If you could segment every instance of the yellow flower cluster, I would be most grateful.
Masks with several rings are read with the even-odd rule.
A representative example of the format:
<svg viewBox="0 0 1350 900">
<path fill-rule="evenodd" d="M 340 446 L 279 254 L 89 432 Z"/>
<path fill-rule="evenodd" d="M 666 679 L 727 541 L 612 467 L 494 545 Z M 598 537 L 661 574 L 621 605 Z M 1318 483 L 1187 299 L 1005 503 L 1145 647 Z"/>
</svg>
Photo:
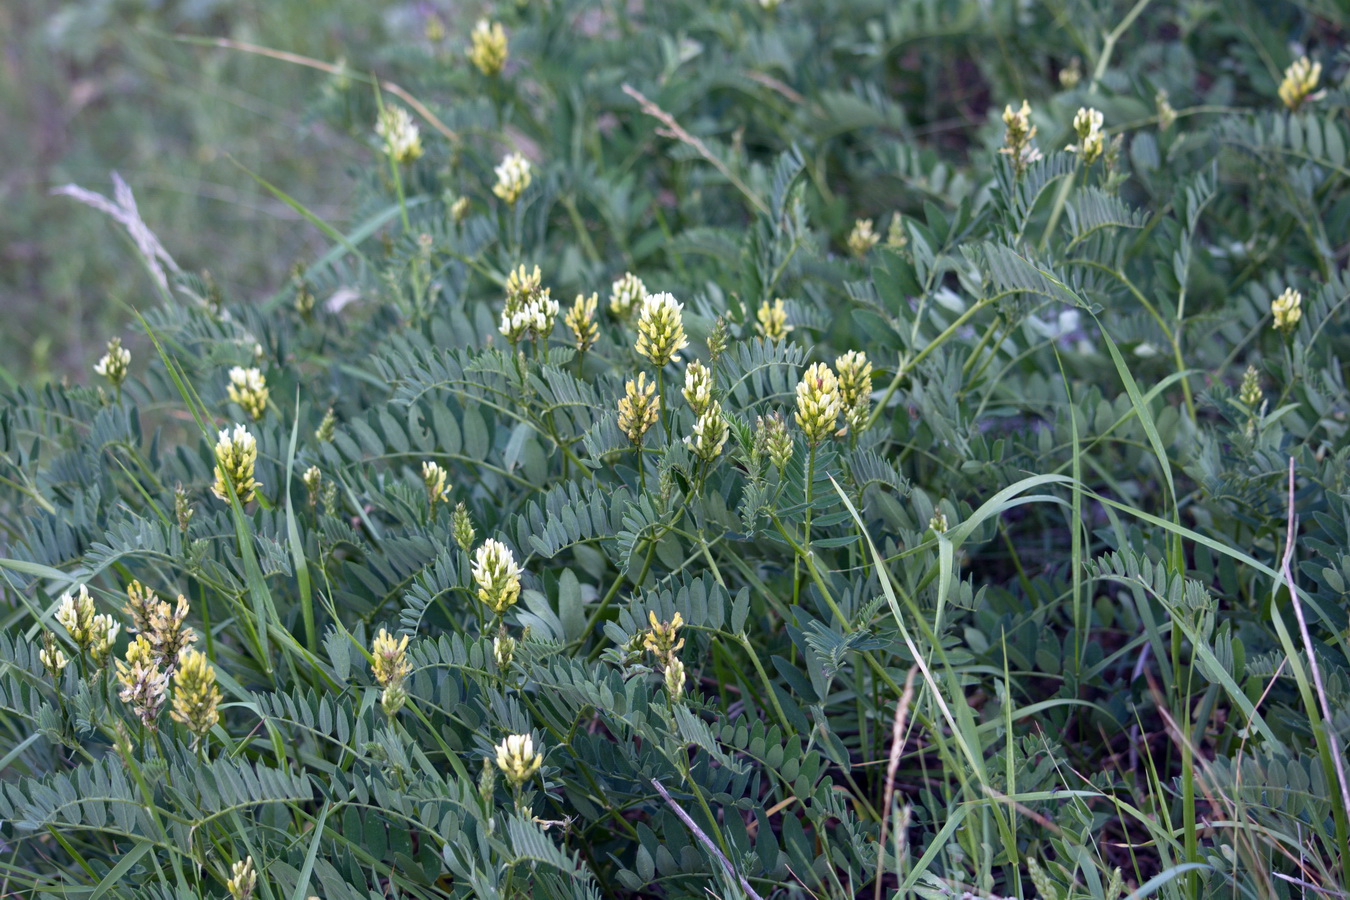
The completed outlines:
<svg viewBox="0 0 1350 900">
<path fill-rule="evenodd" d="M 796 422 L 803 432 L 809 444 L 818 444 L 835 433 L 837 419 L 843 407 L 836 375 L 825 363 L 816 363 L 809 367 L 796 388 Z"/>
<path fill-rule="evenodd" d="M 784 341 L 793 328 L 787 321 L 787 313 L 782 298 L 777 298 L 770 304 L 768 300 L 764 301 L 758 309 L 756 315 L 756 330 L 766 341 Z"/>
<path fill-rule="evenodd" d="M 531 182 L 531 165 L 520 153 L 511 153 L 494 169 L 497 179 L 492 192 L 509 205 L 514 205 Z"/>
<path fill-rule="evenodd" d="M 864 429 L 870 411 L 872 366 L 865 354 L 859 351 L 849 351 L 836 359 L 835 368 L 838 374 L 838 386 L 846 424 L 855 434 Z"/>
<path fill-rule="evenodd" d="M 538 772 L 542 765 L 543 757 L 534 747 L 532 736 L 528 734 L 513 734 L 506 737 L 496 748 L 496 765 L 515 788 L 521 786 Z"/>
<path fill-rule="evenodd" d="M 450 489 L 448 473 L 439 463 L 428 460 L 422 463 L 422 475 L 429 502 L 433 512 L 437 503 L 447 501 L 450 496 Z"/>
<path fill-rule="evenodd" d="M 1313 63 L 1306 55 L 1293 62 L 1286 70 L 1281 83 L 1278 88 L 1279 97 L 1289 109 L 1296 111 L 1307 101 L 1319 99 L 1323 94 L 1316 92 L 1322 69 L 1321 63 Z"/>
<path fill-rule="evenodd" d="M 623 277 L 613 283 L 609 304 L 610 312 L 620 319 L 629 319 L 647 295 L 645 286 L 641 279 L 632 273 L 627 271 Z"/>
<path fill-rule="evenodd" d="M 880 241 L 880 237 L 874 230 L 874 221 L 868 218 L 856 220 L 854 226 L 847 239 L 846 243 L 849 250 L 855 257 L 861 259 Z"/>
<path fill-rule="evenodd" d="M 401 107 L 387 106 L 380 111 L 376 126 L 377 136 L 382 140 L 385 152 L 395 164 L 402 164 L 413 162 L 423 155 L 419 130 L 408 112 Z"/>
<path fill-rule="evenodd" d="M 495 539 L 488 539 L 476 550 L 472 568 L 472 576 L 477 586 L 477 597 L 499 616 L 503 614 L 520 599 L 522 569 L 516 564 L 513 554 L 505 544 Z"/>
<path fill-rule="evenodd" d="M 506 34 L 500 23 L 490 23 L 487 19 L 478 21 L 471 34 L 471 43 L 467 53 L 469 60 L 485 75 L 491 76 L 501 72 L 508 57 L 508 42 Z"/>
<path fill-rule="evenodd" d="M 260 369 L 235 366 L 229 372 L 228 399 L 242 407 L 255 421 L 262 418 L 265 413 L 269 398 L 269 391 L 264 377 Z"/>
<path fill-rule="evenodd" d="M 256 489 L 262 486 L 254 478 L 257 455 L 256 440 L 242 424 L 236 424 L 232 432 L 228 429 L 223 429 L 219 432 L 215 452 L 217 463 L 215 467 L 215 481 L 211 490 L 218 499 L 228 502 L 231 488 L 242 504 L 253 499 Z"/>
<path fill-rule="evenodd" d="M 588 296 L 579 293 L 565 318 L 565 323 L 572 333 L 579 353 L 585 353 L 598 341 L 599 331 L 595 318 L 598 301 L 598 293 L 593 293 Z"/>
<path fill-rule="evenodd" d="M 163 705 L 170 674 L 160 668 L 158 655 L 145 632 L 137 635 L 128 648 L 125 659 L 116 661 L 117 680 L 121 686 L 119 696 L 123 703 L 128 704 L 146 727 L 152 729 L 157 728 L 157 719 Z"/>
<path fill-rule="evenodd" d="M 658 369 L 677 359 L 679 352 L 687 346 L 688 342 L 683 326 L 682 305 L 670 293 L 662 292 L 644 297 L 639 314 L 636 348 L 637 352 L 648 359 Z"/>
<path fill-rule="evenodd" d="M 626 384 L 624 397 L 618 401 L 618 424 L 620 429 L 635 444 L 640 445 L 646 432 L 657 422 L 660 409 L 660 397 L 655 396 L 656 384 L 647 382 L 645 372 L 639 374 L 636 380 L 630 379 Z"/>
<path fill-rule="evenodd" d="M 1073 120 L 1073 126 L 1079 139 L 1078 143 L 1065 147 L 1069 151 L 1079 154 L 1085 165 L 1091 165 L 1105 153 L 1105 134 L 1102 129 L 1103 123 L 1103 114 L 1096 109 L 1080 108 Z"/>
<path fill-rule="evenodd" d="M 1302 296 L 1300 292 L 1292 288 L 1286 288 L 1272 303 L 1271 308 L 1274 328 L 1286 334 L 1290 334 L 1296 327 L 1302 316 L 1301 310 Z"/>
<path fill-rule="evenodd" d="M 411 673 L 411 667 L 405 655 L 410 638 L 406 635 L 397 640 L 382 627 L 372 643 L 372 672 L 376 681 L 383 689 L 381 701 L 383 710 L 391 717 L 403 706 L 407 698 L 404 682 Z"/>
<path fill-rule="evenodd" d="M 768 458 L 780 473 L 784 470 L 793 453 L 793 442 L 788 430 L 782 413 L 776 411 L 767 416 L 757 417 L 754 444 L 754 452 L 757 459 Z"/>
<path fill-rule="evenodd" d="M 523 264 L 508 276 L 506 299 L 498 331 L 514 345 L 523 340 L 547 340 L 552 331 L 559 309 L 559 304 L 551 298 L 551 289 L 542 286 L 539 268 L 535 266 L 533 272 L 528 273 Z"/>
<path fill-rule="evenodd" d="M 243 860 L 234 863 L 231 868 L 231 876 L 227 881 L 227 888 L 233 900 L 250 900 L 256 885 L 256 872 L 252 857 L 248 856 Z"/>
<path fill-rule="evenodd" d="M 126 379 L 131 359 L 129 351 L 122 347 L 120 338 L 112 337 L 107 344 L 107 351 L 94 367 L 95 373 L 106 378 L 114 388 L 119 388 Z"/>
<path fill-rule="evenodd" d="M 194 746 L 198 745 L 219 719 L 218 706 L 221 696 L 216 680 L 215 670 L 204 653 L 188 648 L 180 656 L 173 677 L 174 702 L 171 714 L 173 719 L 185 725 L 194 737 Z"/>
<path fill-rule="evenodd" d="M 1030 164 L 1042 158 L 1040 151 L 1035 147 L 1033 142 L 1038 128 L 1030 123 L 1031 109 L 1028 102 L 1024 99 L 1020 109 L 1016 110 L 1010 105 L 1006 105 L 1002 118 L 1005 125 L 1005 144 L 999 152 L 1010 157 L 1016 175 L 1020 177 Z"/>
</svg>

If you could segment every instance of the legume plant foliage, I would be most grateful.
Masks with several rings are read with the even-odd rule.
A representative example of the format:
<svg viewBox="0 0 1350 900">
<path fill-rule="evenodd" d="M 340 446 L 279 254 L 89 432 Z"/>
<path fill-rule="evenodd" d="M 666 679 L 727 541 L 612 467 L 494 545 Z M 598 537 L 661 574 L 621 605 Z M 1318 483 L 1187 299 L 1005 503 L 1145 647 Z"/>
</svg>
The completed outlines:
<svg viewBox="0 0 1350 900">
<path fill-rule="evenodd" d="M 224 296 L 212 275 L 179 270 L 172 235 L 137 216 L 130 184 L 102 202 L 147 278 L 136 331 L 115 336 L 85 383 L 13 388 L 0 399 L 3 631 L 0 641 L 0 893 L 57 897 L 1039 897 L 1336 897 L 1350 884 L 1350 692 L 1348 447 L 1346 12 L 1333 4 L 861 2 L 594 4 L 556 0 L 485 10 L 482 23 L 427 3 L 407 44 L 359 51 L 371 64 L 278 59 L 314 81 L 314 111 L 370 147 L 361 208 L 334 225 L 270 184 L 332 242 L 265 297 Z"/>
</svg>

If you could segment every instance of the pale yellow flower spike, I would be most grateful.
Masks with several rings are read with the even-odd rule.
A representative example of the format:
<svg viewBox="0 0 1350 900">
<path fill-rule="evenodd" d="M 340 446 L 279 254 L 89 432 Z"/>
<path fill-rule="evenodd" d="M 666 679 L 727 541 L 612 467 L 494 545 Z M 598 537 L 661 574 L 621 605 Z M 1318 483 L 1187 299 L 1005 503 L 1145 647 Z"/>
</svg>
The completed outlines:
<svg viewBox="0 0 1350 900">
<path fill-rule="evenodd" d="M 1320 99 L 1324 92 L 1316 92 L 1322 69 L 1321 62 L 1311 62 L 1307 56 L 1303 56 L 1291 64 L 1286 70 L 1282 81 L 1278 89 L 1278 96 L 1290 110 L 1297 111 L 1307 101 Z"/>
<path fill-rule="evenodd" d="M 836 376 L 825 363 L 815 363 L 807 369 L 796 388 L 797 410 L 795 419 L 810 444 L 817 444 L 835 433 L 837 419 L 843 408 Z"/>
<path fill-rule="evenodd" d="M 542 767 L 543 757 L 534 747 L 532 737 L 527 734 L 514 734 L 506 737 L 496 748 L 496 765 L 514 786 L 518 787 L 531 778 Z"/>
<path fill-rule="evenodd" d="M 469 60 L 485 75 L 495 75 L 501 72 L 508 58 L 508 42 L 506 34 L 500 23 L 491 23 L 485 19 L 478 21 L 471 35 L 471 44 L 467 53 Z"/>
</svg>

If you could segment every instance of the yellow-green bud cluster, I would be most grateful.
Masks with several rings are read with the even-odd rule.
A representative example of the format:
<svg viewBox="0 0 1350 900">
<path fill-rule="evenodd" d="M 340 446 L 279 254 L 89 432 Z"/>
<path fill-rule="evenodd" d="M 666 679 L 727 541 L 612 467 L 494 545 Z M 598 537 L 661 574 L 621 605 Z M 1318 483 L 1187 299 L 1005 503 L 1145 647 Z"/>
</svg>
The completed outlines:
<svg viewBox="0 0 1350 900">
<path fill-rule="evenodd" d="M 192 505 L 188 491 L 180 483 L 175 486 L 175 516 L 179 529 L 183 532 L 187 531 L 195 511 Z"/>
<path fill-rule="evenodd" d="M 372 672 L 376 681 L 383 689 L 381 701 L 384 712 L 391 717 L 405 704 L 407 697 L 404 683 L 411 672 L 411 667 L 405 655 L 410 638 L 406 635 L 397 640 L 382 627 L 372 643 Z"/>
<path fill-rule="evenodd" d="M 887 246 L 897 249 L 905 247 L 908 243 L 909 239 L 904 227 L 904 220 L 902 214 L 898 211 L 893 213 L 888 226 L 886 241 Z"/>
<path fill-rule="evenodd" d="M 1159 88 L 1155 96 L 1159 130 L 1165 132 L 1170 129 L 1177 119 L 1177 113 L 1170 103 L 1168 91 Z"/>
<path fill-rule="evenodd" d="M 255 421 L 261 419 L 265 413 L 269 398 L 269 391 L 264 377 L 260 369 L 235 366 L 229 372 L 229 384 L 227 390 L 229 400 L 239 405 Z"/>
<path fill-rule="evenodd" d="M 323 478 L 321 470 L 315 465 L 310 465 L 303 474 L 302 479 L 307 491 L 308 503 L 311 508 L 316 508 L 322 490 Z"/>
<path fill-rule="evenodd" d="M 856 220 L 854 226 L 847 239 L 846 244 L 850 252 L 859 259 L 863 258 L 868 252 L 873 247 L 880 241 L 880 236 L 874 232 L 874 221 L 869 218 Z"/>
<path fill-rule="evenodd" d="M 221 696 L 216 680 L 215 670 L 204 653 L 188 648 L 180 655 L 173 677 L 173 701 L 172 718 L 187 727 L 194 737 L 194 745 L 198 745 L 219 719 L 218 706 Z"/>
<path fill-rule="evenodd" d="M 506 737 L 496 748 L 496 765 L 512 785 L 518 787 L 530 779 L 542 767 L 543 757 L 534 747 L 532 736 L 527 734 L 514 734 Z"/>
<path fill-rule="evenodd" d="M 718 316 L 707 339 L 710 361 L 714 363 L 725 353 L 729 342 L 729 327 L 724 316 Z"/>
<path fill-rule="evenodd" d="M 598 303 L 598 293 L 588 295 L 579 294 L 565 317 L 565 323 L 572 332 L 578 351 L 584 353 L 597 343 L 599 333 L 598 325 L 595 320 Z"/>
<path fill-rule="evenodd" d="M 684 331 L 682 312 L 683 306 L 670 293 L 662 292 L 644 297 L 639 314 L 636 348 L 638 353 L 644 356 L 658 369 L 677 358 L 679 352 L 689 344 Z"/>
<path fill-rule="evenodd" d="M 1070 64 L 1059 71 L 1058 76 L 1061 85 L 1066 89 L 1072 90 L 1080 82 L 1082 75 L 1082 62 L 1080 57 L 1076 56 L 1070 62 Z"/>
<path fill-rule="evenodd" d="M 477 597 L 497 615 L 502 615 L 519 600 L 521 585 L 520 577 L 522 570 L 518 567 L 510 550 L 504 543 L 494 539 L 488 539 L 476 550 L 472 568 L 472 576 L 477 586 Z"/>
<path fill-rule="evenodd" d="M 485 75 L 491 76 L 501 72 L 508 58 L 508 42 L 506 34 L 500 23 L 490 23 L 487 19 L 478 21 L 471 34 L 471 43 L 467 53 L 468 59 Z"/>
<path fill-rule="evenodd" d="M 1066 150 L 1079 154 L 1085 165 L 1091 165 L 1102 156 L 1106 148 L 1105 134 L 1103 130 L 1103 115 L 1099 110 L 1088 108 L 1080 108 L 1074 117 L 1073 126 L 1079 139 L 1078 143 L 1068 146 Z"/>
<path fill-rule="evenodd" d="M 256 873 L 252 857 L 248 856 L 243 860 L 234 863 L 231 868 L 231 876 L 227 881 L 227 888 L 233 900 L 250 900 L 256 885 Z"/>
<path fill-rule="evenodd" d="M 1240 401 L 1250 409 L 1255 409 L 1260 403 L 1263 398 L 1258 369 L 1253 365 L 1249 365 L 1245 371 L 1239 394 Z"/>
<path fill-rule="evenodd" d="M 1271 308 L 1274 328 L 1286 334 L 1292 333 L 1302 316 L 1301 308 L 1302 296 L 1300 292 L 1292 288 L 1286 288 L 1272 303 Z"/>
<path fill-rule="evenodd" d="M 512 662 L 518 641 L 503 632 L 493 638 L 493 654 L 494 660 L 499 670 L 504 672 L 508 670 Z"/>
<path fill-rule="evenodd" d="M 870 409 L 872 385 L 871 381 L 872 365 L 863 352 L 850 350 L 835 360 L 835 368 L 838 374 L 838 388 L 843 407 L 846 425 L 856 434 L 863 430 L 868 420 Z"/>
<path fill-rule="evenodd" d="M 80 584 L 74 593 L 65 593 L 59 599 L 55 617 L 58 623 L 64 627 L 75 644 L 82 652 L 89 650 L 96 639 L 96 632 L 101 626 L 95 624 L 96 616 L 93 600 L 86 585 Z"/>
<path fill-rule="evenodd" d="M 453 222 L 457 224 L 463 222 L 470 212 L 470 199 L 466 196 L 460 196 L 450 203 L 449 210 L 450 216 Z"/>
<path fill-rule="evenodd" d="M 787 322 L 787 313 L 782 298 L 777 298 L 771 303 L 766 299 L 759 307 L 756 314 L 756 330 L 766 341 L 783 341 L 794 328 Z"/>
<path fill-rule="evenodd" d="M 676 657 L 671 657 L 664 667 L 663 679 L 669 697 L 672 702 L 679 702 L 685 693 L 686 670 L 682 661 Z"/>
<path fill-rule="evenodd" d="M 465 503 L 461 501 L 456 506 L 452 519 L 452 535 L 457 545 L 466 553 L 472 547 L 476 533 L 468 510 Z"/>
<path fill-rule="evenodd" d="M 520 153 L 513 153 L 506 156 L 494 170 L 497 179 L 492 192 L 509 205 L 515 204 L 531 182 L 531 165 Z"/>
<path fill-rule="evenodd" d="M 385 152 L 394 163 L 400 164 L 410 163 L 421 157 L 423 153 L 419 130 L 408 112 L 401 107 L 387 106 L 380 111 L 376 126 L 376 133 L 383 143 Z"/>
<path fill-rule="evenodd" d="M 643 647 L 652 653 L 663 664 L 673 657 L 684 645 L 684 640 L 679 635 L 679 630 L 684 623 L 682 615 L 677 611 L 669 622 L 662 622 L 657 619 L 654 611 L 649 610 L 649 620 L 650 628 L 643 636 Z"/>
<path fill-rule="evenodd" d="M 632 273 L 627 271 L 623 277 L 613 283 L 609 304 L 609 308 L 612 314 L 621 319 L 629 319 L 639 307 L 643 300 L 647 295 L 645 286 L 641 279 Z"/>
<path fill-rule="evenodd" d="M 164 704 L 169 674 L 160 667 L 157 653 L 147 635 L 143 633 L 137 635 L 128 647 L 125 659 L 116 661 L 116 674 L 120 685 L 119 698 L 128 705 L 146 727 L 153 729 L 157 727 L 157 718 Z"/>
<path fill-rule="evenodd" d="M 754 452 L 758 458 L 768 458 L 781 474 L 793 454 L 793 442 L 788 430 L 782 413 L 776 411 L 767 416 L 761 416 L 757 418 L 754 442 Z"/>
<path fill-rule="evenodd" d="M 835 373 L 824 363 L 816 363 L 809 367 L 796 387 L 796 422 L 803 432 L 809 444 L 818 444 L 835 433 L 837 419 L 843 408 Z"/>
<path fill-rule="evenodd" d="M 130 353 L 121 344 L 120 337 L 113 337 L 108 341 L 106 354 L 93 366 L 95 373 L 107 379 L 114 388 L 118 388 L 126 380 L 131 359 Z"/>
<path fill-rule="evenodd" d="M 315 432 L 315 439 L 323 443 L 331 442 L 334 437 L 337 420 L 334 410 L 330 407 L 326 412 L 318 427 Z"/>
<path fill-rule="evenodd" d="M 215 481 L 212 487 L 214 495 L 225 502 L 229 501 L 231 487 L 241 503 L 246 503 L 254 498 L 256 489 L 262 486 L 254 478 L 257 455 L 256 440 L 242 424 L 236 424 L 232 432 L 228 429 L 223 429 L 219 432 L 215 452 L 217 463 L 215 467 Z"/>
<path fill-rule="evenodd" d="M 1286 70 L 1278 90 L 1278 96 L 1289 109 L 1296 111 L 1307 101 L 1319 99 L 1323 94 L 1316 92 L 1322 69 L 1321 62 L 1313 63 L 1306 55 L 1293 62 Z"/>
<path fill-rule="evenodd" d="M 929 522 L 929 528 L 939 535 L 948 531 L 949 525 L 945 512 L 936 508 Z"/>
<path fill-rule="evenodd" d="M 1010 157 L 1015 174 L 1020 177 L 1030 164 L 1043 157 L 1033 142 L 1038 128 L 1030 123 L 1031 109 L 1028 102 L 1024 99 L 1020 109 L 1016 110 L 1010 105 L 1006 105 L 1002 118 L 1006 128 L 1004 145 L 999 152 Z"/>
<path fill-rule="evenodd" d="M 645 434 L 657 421 L 660 408 L 660 397 L 655 395 L 656 387 L 655 382 L 647 383 L 645 372 L 639 374 L 636 380 L 631 379 L 626 383 L 625 396 L 618 401 L 618 424 L 620 429 L 634 444 L 641 444 Z"/>
</svg>

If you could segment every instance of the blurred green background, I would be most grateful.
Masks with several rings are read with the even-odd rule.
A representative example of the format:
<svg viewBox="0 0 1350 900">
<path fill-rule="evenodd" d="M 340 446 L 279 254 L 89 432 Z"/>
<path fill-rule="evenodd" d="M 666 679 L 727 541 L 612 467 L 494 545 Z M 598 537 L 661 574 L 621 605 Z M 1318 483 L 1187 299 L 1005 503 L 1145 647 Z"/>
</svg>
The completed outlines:
<svg viewBox="0 0 1350 900">
<path fill-rule="evenodd" d="M 322 0 L 6 0 L 0 4 L 0 354 L 0 380 L 80 377 L 112 334 L 124 333 L 131 308 L 154 300 L 154 289 L 125 234 L 110 218 L 50 189 L 71 182 L 106 195 L 111 192 L 110 172 L 117 171 L 133 188 L 142 217 L 186 271 L 209 270 L 224 291 L 239 299 L 276 291 L 293 260 L 312 253 L 320 241 L 316 230 L 265 191 L 232 160 L 262 176 L 340 227 L 352 191 L 347 171 L 369 154 L 364 125 L 344 134 L 331 124 L 342 119 L 316 113 L 336 101 L 327 74 L 252 54 L 185 43 L 188 36 L 225 37 L 333 61 L 345 58 L 355 69 L 380 69 L 380 60 L 358 56 L 362 49 L 389 47 L 392 39 L 417 38 L 424 26 L 419 5 Z"/>
</svg>

